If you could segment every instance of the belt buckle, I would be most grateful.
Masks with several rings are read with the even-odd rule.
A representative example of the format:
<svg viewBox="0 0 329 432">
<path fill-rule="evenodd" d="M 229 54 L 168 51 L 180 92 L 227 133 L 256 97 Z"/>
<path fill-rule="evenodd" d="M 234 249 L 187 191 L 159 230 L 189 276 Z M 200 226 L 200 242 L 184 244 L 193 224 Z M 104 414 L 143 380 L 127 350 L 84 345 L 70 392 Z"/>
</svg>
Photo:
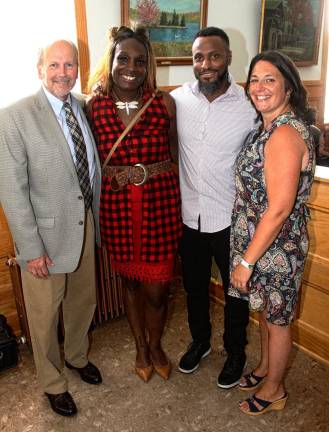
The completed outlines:
<svg viewBox="0 0 329 432">
<path fill-rule="evenodd" d="M 141 168 L 143 171 L 144 177 L 141 182 L 131 182 L 136 186 L 140 186 L 144 184 L 148 180 L 149 176 L 148 170 L 146 166 L 144 164 L 140 163 L 136 163 L 134 166 L 134 167 Z"/>
</svg>

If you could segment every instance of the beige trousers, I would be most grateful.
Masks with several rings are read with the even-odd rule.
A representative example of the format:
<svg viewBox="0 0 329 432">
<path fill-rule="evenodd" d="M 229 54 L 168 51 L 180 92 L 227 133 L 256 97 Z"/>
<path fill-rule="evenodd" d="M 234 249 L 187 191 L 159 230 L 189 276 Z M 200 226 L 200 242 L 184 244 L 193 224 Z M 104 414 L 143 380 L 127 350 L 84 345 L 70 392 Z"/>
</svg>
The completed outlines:
<svg viewBox="0 0 329 432">
<path fill-rule="evenodd" d="M 26 271 L 22 271 L 22 284 L 32 344 L 34 359 L 38 377 L 45 393 L 56 394 L 67 391 L 67 381 L 63 371 L 63 363 L 61 358 L 57 332 L 59 315 L 59 307 L 62 303 L 65 339 L 64 344 L 64 355 L 66 360 L 75 367 L 83 367 L 87 364 L 88 338 L 88 332 L 93 316 L 96 304 L 95 265 L 95 251 L 93 218 L 91 210 L 86 213 L 85 236 L 81 257 L 78 268 L 72 273 L 64 274 L 52 274 L 46 279 L 35 278 L 32 274 Z"/>
</svg>

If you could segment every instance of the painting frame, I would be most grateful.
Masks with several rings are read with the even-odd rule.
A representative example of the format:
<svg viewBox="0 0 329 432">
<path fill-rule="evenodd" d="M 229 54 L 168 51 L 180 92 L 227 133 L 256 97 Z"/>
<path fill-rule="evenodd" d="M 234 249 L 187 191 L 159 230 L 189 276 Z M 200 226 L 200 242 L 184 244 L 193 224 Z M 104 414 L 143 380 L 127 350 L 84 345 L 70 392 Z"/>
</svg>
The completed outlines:
<svg viewBox="0 0 329 432">
<path fill-rule="evenodd" d="M 259 52 L 270 49 L 274 49 L 282 52 L 288 55 L 294 62 L 297 67 L 304 67 L 318 64 L 318 59 L 321 31 L 324 9 L 324 0 L 304 0 L 298 3 L 298 0 L 262 0 L 261 19 L 259 41 Z M 309 25 L 312 14 L 312 26 Z"/>
<path fill-rule="evenodd" d="M 156 42 L 152 41 L 152 35 L 150 39 L 155 53 L 157 65 L 159 66 L 192 65 L 192 54 L 186 55 L 187 47 L 187 43 L 189 43 L 189 51 L 191 48 L 193 39 L 185 42 L 185 45 L 181 44 L 184 47 L 185 53 L 179 51 L 179 43 L 175 43 L 175 48 L 178 52 L 173 55 L 168 54 L 164 55 L 158 55 L 157 49 L 161 48 L 164 52 L 166 49 L 170 50 L 170 44 L 174 42 L 172 40 L 168 41 Z M 131 15 L 131 6 L 132 2 L 136 3 L 136 0 L 121 0 L 121 24 L 131 27 L 136 26 L 136 21 L 132 22 Z M 199 4 L 199 29 L 204 28 L 207 22 L 208 4 L 208 0 L 197 0 Z M 175 0 L 176 7 L 179 6 L 180 0 Z M 137 24 L 146 25 L 141 22 Z"/>
</svg>

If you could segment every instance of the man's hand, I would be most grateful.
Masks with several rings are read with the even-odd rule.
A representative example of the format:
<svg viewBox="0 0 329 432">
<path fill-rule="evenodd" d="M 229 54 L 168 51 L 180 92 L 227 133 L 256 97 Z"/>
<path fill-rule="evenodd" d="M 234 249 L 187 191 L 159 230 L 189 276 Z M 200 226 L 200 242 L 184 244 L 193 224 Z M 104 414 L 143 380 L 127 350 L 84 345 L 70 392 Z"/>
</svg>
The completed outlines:
<svg viewBox="0 0 329 432">
<path fill-rule="evenodd" d="M 46 279 L 48 278 L 49 274 L 48 268 L 49 266 L 53 266 L 54 264 L 47 254 L 46 253 L 42 256 L 28 261 L 27 267 L 27 271 L 37 278 Z"/>
</svg>

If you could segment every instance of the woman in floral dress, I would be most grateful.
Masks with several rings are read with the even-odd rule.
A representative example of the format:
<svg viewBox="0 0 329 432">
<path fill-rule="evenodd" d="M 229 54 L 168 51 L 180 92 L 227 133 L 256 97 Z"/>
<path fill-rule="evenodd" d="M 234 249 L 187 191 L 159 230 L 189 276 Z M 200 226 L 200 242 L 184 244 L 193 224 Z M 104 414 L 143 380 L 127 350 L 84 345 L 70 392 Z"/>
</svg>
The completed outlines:
<svg viewBox="0 0 329 432">
<path fill-rule="evenodd" d="M 232 219 L 231 248 L 231 280 L 230 295 L 248 299 L 251 311 L 258 311 L 261 337 L 261 358 L 257 367 L 242 378 L 239 386 L 241 390 L 252 390 L 263 384 L 252 397 L 240 403 L 240 409 L 250 415 L 259 415 L 271 410 L 283 409 L 288 396 L 283 381 L 291 348 L 291 330 L 290 325 L 293 320 L 298 300 L 298 294 L 308 248 L 307 222 L 309 214 L 306 204 L 313 180 L 315 162 L 313 144 L 309 127 L 314 121 L 314 111 L 308 106 L 306 92 L 295 67 L 289 58 L 274 50 L 257 55 L 251 62 L 246 87 L 246 93 L 254 105 L 262 121 L 261 127 L 250 135 L 236 162 L 236 196 Z"/>
</svg>

